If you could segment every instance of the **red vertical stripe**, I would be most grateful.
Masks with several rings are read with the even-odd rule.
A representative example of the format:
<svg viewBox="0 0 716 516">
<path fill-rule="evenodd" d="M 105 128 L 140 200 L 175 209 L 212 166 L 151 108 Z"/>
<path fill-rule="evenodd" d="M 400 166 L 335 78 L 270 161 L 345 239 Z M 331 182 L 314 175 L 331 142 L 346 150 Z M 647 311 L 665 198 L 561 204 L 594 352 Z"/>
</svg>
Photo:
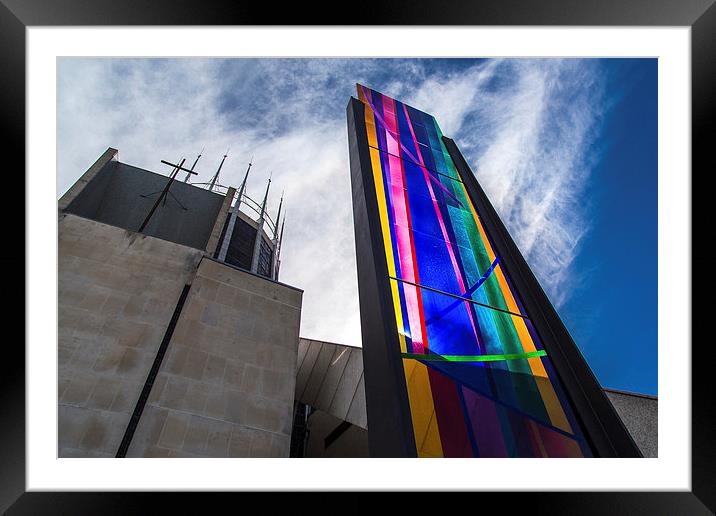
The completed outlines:
<svg viewBox="0 0 716 516">
<path fill-rule="evenodd" d="M 422 157 L 422 153 L 419 147 L 407 109 L 403 104 L 404 112 L 420 162 L 420 166 L 423 172 L 425 181 L 430 194 L 436 215 L 450 258 L 457 281 L 462 293 L 467 291 L 464 283 L 450 238 L 447 232 L 446 225 L 441 212 L 434 192 L 432 187 L 432 183 Z M 477 330 L 472 309 L 469 302 L 465 300 L 464 305 L 472 327 L 479 354 L 482 352 L 480 341 Z"/>
<path fill-rule="evenodd" d="M 420 281 L 415 250 L 407 191 L 405 189 L 406 182 L 401 149 L 397 145 L 394 153 L 402 157 L 398 160 L 400 169 L 400 179 L 402 191 L 394 194 L 403 196 L 398 204 L 404 206 L 405 213 L 404 217 L 407 224 L 407 235 L 395 235 L 399 236 L 408 237 L 410 248 L 409 259 L 402 252 L 400 258 L 400 264 L 403 277 L 409 281 L 413 281 L 419 285 Z M 420 289 L 404 284 L 404 291 L 406 295 L 406 305 L 408 305 L 409 319 L 413 349 L 414 353 L 424 353 L 424 348 L 428 347 L 427 332 Z M 384 96 L 383 109 L 383 116 L 386 123 L 386 129 L 396 132 L 396 143 L 400 143 L 400 136 L 398 132 L 398 124 L 395 109 L 394 100 Z M 409 292 L 414 288 L 418 308 L 417 313 L 410 309 Z M 394 217 L 396 221 L 400 220 L 400 212 L 394 212 Z M 419 336 L 415 330 L 419 328 Z M 393 166 L 391 161 L 391 175 Z M 396 233 L 400 228 L 396 227 Z M 406 268 L 411 269 L 406 272 Z"/>
<path fill-rule="evenodd" d="M 508 457 L 510 456 L 504 442 L 504 436 L 495 404 L 493 401 L 465 387 L 462 388 L 464 397 L 480 457 Z"/>
<path fill-rule="evenodd" d="M 473 455 L 460 400 L 457 389 L 457 385 L 449 378 L 432 368 L 428 367 L 429 376 L 442 448 L 445 457 L 472 457 Z"/>
</svg>

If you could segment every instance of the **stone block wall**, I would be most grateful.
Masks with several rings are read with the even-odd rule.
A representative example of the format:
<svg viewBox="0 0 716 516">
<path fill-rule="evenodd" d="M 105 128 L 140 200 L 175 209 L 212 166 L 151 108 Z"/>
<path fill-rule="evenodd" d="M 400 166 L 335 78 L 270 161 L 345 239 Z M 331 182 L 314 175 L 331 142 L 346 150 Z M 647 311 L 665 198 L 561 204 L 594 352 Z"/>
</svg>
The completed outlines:
<svg viewBox="0 0 716 516">
<path fill-rule="evenodd" d="M 63 457 L 114 457 L 117 451 L 185 284 L 192 285 L 128 451 L 127 457 L 255 457 L 288 456 L 292 418 L 302 292 L 206 258 L 201 251 L 69 214 L 61 214 L 59 224 L 58 281 L 58 456 Z"/>
<path fill-rule="evenodd" d="M 657 397 L 634 393 L 605 389 L 605 393 L 616 410 L 630 434 L 640 449 L 644 457 L 653 458 L 658 457 L 658 401 Z"/>
<path fill-rule="evenodd" d="M 199 456 L 204 457 L 287 457 L 289 452 L 300 323 L 301 291 L 204 258 L 198 269 L 169 347 L 128 454 L 135 457 Z"/>
<path fill-rule="evenodd" d="M 63 457 L 87 456 L 113 457 L 117 450 L 158 348 L 183 288 L 193 275 L 202 253 L 194 249 L 138 234 L 69 214 L 63 214 L 59 220 L 58 278 L 58 456 Z"/>
<path fill-rule="evenodd" d="M 366 403 L 363 369 L 362 349 L 333 343 L 301 338 L 299 343 L 296 388 L 295 396 L 298 401 L 367 430 Z"/>
</svg>

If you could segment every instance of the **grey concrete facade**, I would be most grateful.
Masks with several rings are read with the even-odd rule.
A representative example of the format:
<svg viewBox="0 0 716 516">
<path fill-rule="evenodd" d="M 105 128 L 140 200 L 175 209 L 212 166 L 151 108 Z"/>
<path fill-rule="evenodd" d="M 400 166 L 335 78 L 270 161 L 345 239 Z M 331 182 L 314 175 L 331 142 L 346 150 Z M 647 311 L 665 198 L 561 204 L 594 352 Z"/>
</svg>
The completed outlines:
<svg viewBox="0 0 716 516">
<path fill-rule="evenodd" d="M 79 456 L 113 457 L 117 450 L 158 348 L 184 285 L 189 282 L 201 258 L 201 251 L 117 228 L 65 213 L 59 223 L 58 279 L 58 453 L 60 457 Z"/>
<path fill-rule="evenodd" d="M 168 350 L 128 453 L 129 457 L 287 457 L 289 452 L 302 292 L 204 258 L 200 264 Z"/>
<path fill-rule="evenodd" d="M 367 428 L 362 352 L 361 348 L 301 338 L 298 350 L 298 365 L 296 383 L 296 400 L 333 416 L 340 420 L 347 421 L 363 429 Z"/>
<path fill-rule="evenodd" d="M 118 159 L 118 150 L 113 148 L 108 148 L 82 176 L 72 185 L 58 201 L 58 211 L 65 211 L 72 202 L 86 189 L 90 182 L 94 182 L 99 193 L 107 185 L 102 181 L 95 181 L 96 176 L 104 169 L 107 164 Z M 85 194 L 91 193 L 91 191 L 86 191 Z M 99 203 L 100 195 L 97 195 Z"/>
<path fill-rule="evenodd" d="M 657 397 L 609 389 L 605 389 L 605 393 L 616 410 L 644 457 L 658 457 L 658 401 Z"/>
<path fill-rule="evenodd" d="M 352 424 L 344 429 L 341 420 L 322 411 L 313 411 L 308 419 L 308 436 L 305 451 L 305 457 L 314 458 L 369 458 L 368 439 L 368 433 L 366 429 Z"/>
<path fill-rule="evenodd" d="M 77 214 L 65 209 L 83 198 L 78 206 L 93 213 L 104 213 L 107 187 L 116 164 L 117 150 L 109 149 L 58 202 L 58 457 L 115 457 L 122 442 L 129 442 L 126 457 L 288 457 L 296 376 L 302 291 L 214 260 L 211 255 L 234 192 L 224 197 L 205 191 L 191 193 L 187 198 L 210 203 L 193 209 L 214 215 L 191 230 L 207 248 L 186 245 L 182 234 L 174 242 L 171 231 L 159 238 Z M 189 291 L 183 304 L 179 302 L 186 287 Z M 148 394 L 147 402 L 140 401 L 142 391 Z M 167 353 L 159 354 L 164 339 Z M 181 188 L 198 188 L 178 182 Z"/>
<path fill-rule="evenodd" d="M 129 449 L 128 456 L 288 456 L 290 437 L 302 292 L 203 257 L 201 251 L 66 214 L 59 223 L 58 453 L 60 457 L 112 457 L 118 448 L 184 284 L 191 283 L 189 294 Z"/>
<path fill-rule="evenodd" d="M 117 151 L 109 148 L 76 184 L 60 199 L 59 206 L 63 211 L 132 231 L 138 231 L 143 222 L 168 182 L 168 176 L 158 174 L 117 161 Z M 167 197 L 157 208 L 142 234 L 152 236 L 202 250 L 206 248 L 218 219 L 220 232 L 225 217 L 217 218 L 227 197 L 222 195 L 175 180 Z M 224 207 L 225 214 L 229 207 Z"/>
<path fill-rule="evenodd" d="M 232 201 L 236 193 L 236 189 L 230 186 L 227 191 L 226 195 L 219 211 L 219 216 L 217 216 L 207 242 L 206 247 L 207 255 L 212 256 L 216 252 L 217 248 L 220 244 L 220 240 L 227 216 L 228 216 Z"/>
</svg>

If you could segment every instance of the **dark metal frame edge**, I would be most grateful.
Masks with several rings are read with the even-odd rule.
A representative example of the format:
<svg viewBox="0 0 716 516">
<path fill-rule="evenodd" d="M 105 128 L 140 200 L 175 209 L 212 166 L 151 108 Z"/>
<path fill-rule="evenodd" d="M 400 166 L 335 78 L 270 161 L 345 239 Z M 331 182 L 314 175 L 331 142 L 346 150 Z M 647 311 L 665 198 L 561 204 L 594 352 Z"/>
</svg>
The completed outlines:
<svg viewBox="0 0 716 516">
<path fill-rule="evenodd" d="M 715 136 L 716 100 L 712 92 L 716 66 L 713 35 L 716 31 L 716 11 L 713 0 L 668 1 L 629 0 L 585 1 L 577 5 L 567 0 L 485 0 L 480 2 L 417 0 L 409 13 L 393 0 L 385 0 L 367 12 L 356 6 L 350 18 L 352 24 L 572 25 L 691 26 L 692 59 L 692 170 L 714 170 L 716 163 L 711 147 Z M 346 20 L 330 2 L 318 2 L 310 13 L 303 4 L 288 5 L 279 12 L 272 5 L 218 0 L 211 2 L 192 0 L 156 0 L 140 7 L 126 0 L 0 0 L 0 51 L 4 72 L 4 84 L 0 91 L 0 119 L 8 130 L 3 145 L 15 170 L 25 170 L 25 154 L 17 151 L 25 146 L 25 30 L 27 26 L 50 25 L 276 25 L 302 23 L 309 25 L 342 25 Z M 716 510 L 716 446 L 712 439 L 716 409 L 711 398 L 711 363 L 707 360 L 692 361 L 692 490 L 688 492 L 590 492 L 510 493 L 511 508 L 553 513 L 601 514 L 605 512 L 628 514 L 710 514 Z M 146 509 L 149 500 L 160 500 L 165 509 L 172 505 L 187 510 L 192 506 L 188 495 L 139 493 L 25 493 L 25 350 L 17 346 L 9 346 L 2 364 L 3 424 L 0 428 L 0 445 L 2 449 L 0 496 L 0 512 L 12 506 L 10 514 L 60 513 L 89 514 L 104 511 L 114 514 Z M 16 223 L 7 233 L 21 250 L 3 258 L 5 266 L 25 271 L 25 226 Z M 375 495 L 355 493 L 344 495 L 341 502 L 367 512 Z M 436 497 L 413 495 L 404 507 L 445 509 Z M 700 356 L 708 351 L 703 341 L 693 339 L 691 356 Z M 7 318 L 20 319 L 26 305 L 22 301 L 11 308 Z M 15 273 L 8 283 L 24 294 L 21 275 Z M 322 505 L 336 497 L 323 493 L 313 498 Z M 501 493 L 483 493 L 479 496 L 497 501 Z M 24 200 L 24 184 L 12 196 Z M 698 216 L 693 221 L 706 234 Z M 273 495 L 277 502 L 286 498 Z"/>
</svg>

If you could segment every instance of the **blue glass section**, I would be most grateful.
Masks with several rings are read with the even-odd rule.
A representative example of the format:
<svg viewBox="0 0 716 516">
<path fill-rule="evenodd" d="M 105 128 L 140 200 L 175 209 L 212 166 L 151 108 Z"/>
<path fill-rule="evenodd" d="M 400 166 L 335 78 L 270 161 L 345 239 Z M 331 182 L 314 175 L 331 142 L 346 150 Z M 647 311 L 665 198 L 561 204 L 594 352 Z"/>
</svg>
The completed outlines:
<svg viewBox="0 0 716 516">
<path fill-rule="evenodd" d="M 445 240 L 439 239 L 413 230 L 414 245 L 416 254 L 421 285 L 425 285 L 443 291 L 451 293 L 460 292 L 461 290 L 455 271 L 453 268 L 448 246 L 450 245 Z"/>
<path fill-rule="evenodd" d="M 409 197 L 409 206 L 412 226 L 413 230 L 435 238 L 442 238 L 442 234 L 438 220 L 432 200 L 428 198 L 419 197 L 411 194 Z"/>
<path fill-rule="evenodd" d="M 488 354 L 492 355 L 522 353 L 524 350 L 517 334 L 511 314 L 486 306 L 479 305 L 438 292 L 416 286 L 422 301 L 424 320 L 427 332 L 427 346 L 432 353 L 443 355 L 471 355 Z M 495 363 L 494 367 L 527 374 L 532 374 L 527 360 L 510 360 Z M 447 277 L 442 278 L 448 285 L 455 280 Z M 397 284 L 400 292 L 404 287 L 404 283 L 398 280 Z"/>
<path fill-rule="evenodd" d="M 403 325 L 399 330 L 405 337 L 407 353 L 414 352 L 410 336 L 410 326 L 425 328 L 424 343 L 427 352 L 445 355 L 466 355 L 523 353 L 531 344 L 521 341 L 517 330 L 523 320 L 537 349 L 544 349 L 529 319 L 505 312 L 508 303 L 497 275 L 504 274 L 519 311 L 524 314 L 520 300 L 498 260 L 488 252 L 489 242 L 481 231 L 458 173 L 443 143 L 440 129 L 433 117 L 399 102 L 388 100 L 374 92 L 370 99 L 376 110 L 375 124 L 388 210 L 390 237 L 397 278 L 401 277 L 401 259 L 404 267 L 415 267 L 417 287 L 398 280 L 390 280 L 397 290 Z M 559 439 L 572 439 L 551 424 L 542 396 L 548 399 L 553 386 L 572 427 L 579 429 L 548 358 L 538 359 L 521 359 L 482 363 L 421 361 L 457 385 L 462 417 L 453 413 L 448 421 L 467 426 L 473 455 L 479 455 L 483 444 L 487 455 L 528 456 L 574 454 L 574 447 L 560 448 Z M 433 398 L 436 408 L 456 405 L 443 394 L 451 390 L 434 389 Z M 549 378 L 533 375 L 534 360 L 540 360 L 546 369 Z M 387 135 L 386 124 L 394 117 L 398 134 Z M 590 452 L 579 434 L 577 438 L 586 455 Z M 441 432 L 441 439 L 455 439 L 455 435 Z M 411 297 L 417 291 L 419 304 L 414 307 Z M 396 157 L 386 154 L 388 141 Z M 443 419 L 443 430 L 452 426 Z M 385 114 L 383 107 L 394 106 Z M 409 254 L 400 257 L 400 249 Z M 468 297 L 471 302 L 453 296 Z M 396 147 L 393 137 L 401 140 Z M 560 419 L 556 410 L 551 416 Z"/>
<path fill-rule="evenodd" d="M 407 151 L 407 153 L 412 155 L 412 157 L 404 152 L 401 152 L 401 156 L 406 159 L 416 160 L 416 162 L 419 162 L 420 157 L 418 153 L 418 149 L 413 139 L 409 122 L 405 115 L 404 109 L 402 108 L 402 104 L 397 103 L 397 110 L 398 130 L 400 134 L 400 142 L 403 148 L 402 150 Z"/>
<path fill-rule="evenodd" d="M 440 314 L 439 320 L 441 324 L 426 324 L 427 336 L 427 341 L 431 352 L 443 355 L 476 355 L 481 353 L 477 343 L 470 316 L 471 307 L 465 306 L 470 303 L 463 302 L 453 308 L 449 308 L 454 299 L 425 289 L 419 289 L 426 321 L 431 319 L 431 316 Z M 402 290 L 406 285 L 398 281 L 398 288 Z"/>
<path fill-rule="evenodd" d="M 430 142 L 427 131 L 426 131 L 425 127 L 418 125 L 414 125 L 413 129 L 416 139 L 420 145 L 421 143 L 424 150 L 430 148 Z"/>
</svg>

